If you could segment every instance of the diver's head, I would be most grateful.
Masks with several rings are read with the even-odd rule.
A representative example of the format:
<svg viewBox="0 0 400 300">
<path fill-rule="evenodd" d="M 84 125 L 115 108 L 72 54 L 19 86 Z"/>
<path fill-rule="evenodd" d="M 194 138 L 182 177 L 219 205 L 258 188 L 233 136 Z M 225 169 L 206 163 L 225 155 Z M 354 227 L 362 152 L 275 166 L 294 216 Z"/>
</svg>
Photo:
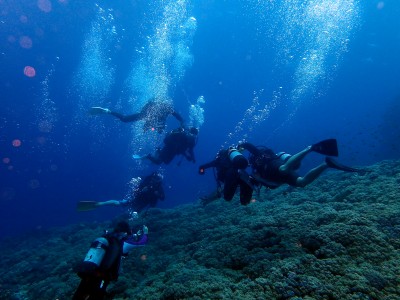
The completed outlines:
<svg viewBox="0 0 400 300">
<path fill-rule="evenodd" d="M 114 228 L 113 232 L 116 233 L 125 233 L 129 234 L 131 231 L 131 229 L 127 221 L 121 221 L 117 223 L 117 224 Z"/>
<path fill-rule="evenodd" d="M 190 133 L 194 135 L 198 135 L 199 132 L 198 128 L 195 127 L 191 127 L 189 130 Z"/>
<path fill-rule="evenodd" d="M 163 177 L 161 173 L 157 172 L 153 172 L 151 175 L 152 180 L 155 181 L 162 181 L 163 179 Z"/>
</svg>

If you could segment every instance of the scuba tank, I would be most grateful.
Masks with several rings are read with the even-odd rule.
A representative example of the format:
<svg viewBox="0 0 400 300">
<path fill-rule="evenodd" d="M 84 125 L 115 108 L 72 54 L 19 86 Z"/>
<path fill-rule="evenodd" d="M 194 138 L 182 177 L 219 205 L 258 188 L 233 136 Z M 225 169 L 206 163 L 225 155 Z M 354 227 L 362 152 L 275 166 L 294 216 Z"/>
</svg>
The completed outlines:
<svg viewBox="0 0 400 300">
<path fill-rule="evenodd" d="M 292 155 L 285 152 L 280 152 L 276 154 L 278 158 L 279 159 L 283 161 L 285 164 L 292 156 Z M 301 165 L 301 162 L 298 162 L 297 164 L 293 166 L 295 171 L 296 170 L 299 169 Z"/>
<path fill-rule="evenodd" d="M 99 268 L 102 262 L 107 250 L 109 246 L 109 243 L 107 239 L 103 237 L 98 237 L 100 238 L 96 238 L 92 243 L 91 246 L 84 259 L 81 266 L 81 273 L 89 273 L 94 271 Z"/>
<path fill-rule="evenodd" d="M 248 162 L 247 160 L 240 151 L 235 148 L 230 148 L 228 151 L 228 155 L 230 160 L 235 168 L 240 169 L 244 169 L 248 166 Z"/>
<path fill-rule="evenodd" d="M 282 160 L 283 162 L 287 162 L 287 161 L 292 155 L 285 152 L 280 152 L 276 154 L 278 158 Z"/>
</svg>

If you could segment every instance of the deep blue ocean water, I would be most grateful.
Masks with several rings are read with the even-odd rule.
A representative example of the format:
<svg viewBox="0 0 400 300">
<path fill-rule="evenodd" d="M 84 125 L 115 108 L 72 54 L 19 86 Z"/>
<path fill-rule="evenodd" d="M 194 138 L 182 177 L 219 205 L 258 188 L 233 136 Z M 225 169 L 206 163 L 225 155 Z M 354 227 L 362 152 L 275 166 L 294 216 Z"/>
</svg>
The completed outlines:
<svg viewBox="0 0 400 300">
<path fill-rule="evenodd" d="M 166 199 L 158 207 L 167 208 L 192 202 L 216 188 L 211 170 L 201 177 L 197 174 L 197 165 L 212 160 L 219 149 L 245 139 L 253 143 L 293 153 L 318 140 L 336 136 L 339 142 L 341 162 L 353 165 L 368 165 L 386 159 L 398 159 L 400 155 L 400 128 L 398 118 L 400 111 L 400 3 L 396 1 L 326 0 L 290 0 L 286 1 L 240 0 L 88 1 L 57 0 L 15 1 L 0 0 L 0 62 L 1 66 L 0 153 L 0 237 L 79 222 L 110 219 L 123 212 L 124 208 L 104 208 L 85 213 L 76 211 L 76 203 L 81 200 L 123 199 L 129 191 L 129 180 L 159 170 L 164 176 Z M 134 124 L 125 124 L 107 116 L 90 116 L 86 113 L 91 106 L 104 106 L 127 113 L 136 112 L 154 95 L 172 98 L 175 107 L 189 123 L 200 126 L 195 165 L 177 157 L 170 165 L 157 166 L 132 160 L 131 154 L 152 152 L 162 141 L 162 135 L 143 131 Z M 324 158 L 312 153 L 303 164 L 304 170 L 319 163 Z M 168 121 L 169 130 L 178 125 L 171 117 Z M 200 96 L 204 96 L 204 103 L 196 102 Z M 194 114 L 190 107 L 199 109 L 200 113 Z"/>
</svg>

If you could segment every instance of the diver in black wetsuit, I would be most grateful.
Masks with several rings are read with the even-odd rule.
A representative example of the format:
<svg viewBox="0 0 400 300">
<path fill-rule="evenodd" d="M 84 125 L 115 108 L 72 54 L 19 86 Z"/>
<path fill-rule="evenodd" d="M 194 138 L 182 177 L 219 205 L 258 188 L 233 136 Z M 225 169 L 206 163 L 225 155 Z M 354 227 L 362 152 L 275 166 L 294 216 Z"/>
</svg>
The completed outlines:
<svg viewBox="0 0 400 300">
<path fill-rule="evenodd" d="M 148 240 L 148 228 L 144 225 L 136 234 L 132 234 L 132 230 L 126 220 L 118 223 L 112 232 L 107 232 L 102 236 L 96 239 L 92 244 L 83 262 L 79 265 L 77 274 L 82 279 L 72 298 L 74 300 L 104 300 L 108 295 L 106 289 L 110 282 L 118 279 L 120 271 L 121 257 L 126 256 L 132 248 L 144 246 Z"/>
<path fill-rule="evenodd" d="M 150 207 L 155 207 L 159 199 L 160 200 L 164 201 L 165 197 L 165 192 L 162 183 L 163 178 L 161 174 L 155 172 L 150 175 L 146 177 L 141 181 L 137 190 L 132 192 L 132 199 L 129 204 L 133 210 L 139 213 L 144 209 L 149 206 Z"/>
<path fill-rule="evenodd" d="M 162 133 L 166 126 L 166 122 L 168 115 L 173 115 L 180 123 L 182 127 L 184 125 L 184 121 L 180 114 L 175 111 L 170 101 L 160 101 L 153 99 L 146 103 L 139 113 L 128 115 L 124 115 L 120 113 L 112 111 L 110 109 L 99 107 L 92 107 L 89 112 L 89 113 L 93 115 L 106 114 L 110 114 L 118 118 L 123 122 L 135 122 L 141 120 L 145 122 L 143 126 L 144 131 L 149 130 L 157 130 L 157 132 Z"/>
<path fill-rule="evenodd" d="M 199 175 L 205 175 L 205 169 L 212 167 L 216 168 L 217 174 L 216 178 L 218 187 L 218 191 L 221 187 L 222 182 L 223 184 L 223 196 L 225 200 L 230 201 L 233 197 L 238 186 L 240 186 L 240 201 L 242 205 L 247 205 L 251 200 L 253 189 L 252 180 L 246 172 L 245 170 L 248 165 L 247 159 L 235 148 L 231 147 L 232 148 L 220 150 L 214 160 L 199 167 Z M 203 202 L 210 202 L 206 200 Z M 213 200 L 216 198 L 208 200 Z"/>
<path fill-rule="evenodd" d="M 182 127 L 171 131 L 164 139 L 164 144 L 162 148 L 157 150 L 154 155 L 149 154 L 143 158 L 145 158 L 156 164 L 162 164 L 160 163 L 168 164 L 172 161 L 174 157 L 178 155 L 182 155 L 189 161 L 195 163 L 194 146 L 196 145 L 198 133 L 198 129 L 194 127 L 187 129 Z"/>
<path fill-rule="evenodd" d="M 308 171 L 304 176 L 300 176 L 296 171 L 300 166 L 301 162 L 308 153 L 315 152 L 330 156 L 338 156 L 338 151 L 336 139 L 328 139 L 307 147 L 296 154 L 292 155 L 282 152 L 276 154 L 274 151 L 266 147 L 257 147 L 249 143 L 242 143 L 238 146 L 245 149 L 251 153 L 249 161 L 253 169 L 253 176 L 260 184 L 272 189 L 276 188 L 285 183 L 295 187 L 304 187 L 311 183 L 321 175 L 327 168 L 333 168 L 348 172 L 360 172 L 361 170 L 342 165 L 337 162 L 330 157 L 326 157 L 324 162 L 316 167 Z"/>
<path fill-rule="evenodd" d="M 137 188 L 133 189 L 131 194 L 130 199 L 116 200 L 110 200 L 98 202 L 94 201 L 79 201 L 77 207 L 78 211 L 86 211 L 98 208 L 104 206 L 127 206 L 131 208 L 135 212 L 139 213 L 147 207 L 156 207 L 158 200 L 165 200 L 165 194 L 162 182 L 164 177 L 158 172 L 153 172 L 153 173 L 143 178 L 140 182 Z"/>
</svg>

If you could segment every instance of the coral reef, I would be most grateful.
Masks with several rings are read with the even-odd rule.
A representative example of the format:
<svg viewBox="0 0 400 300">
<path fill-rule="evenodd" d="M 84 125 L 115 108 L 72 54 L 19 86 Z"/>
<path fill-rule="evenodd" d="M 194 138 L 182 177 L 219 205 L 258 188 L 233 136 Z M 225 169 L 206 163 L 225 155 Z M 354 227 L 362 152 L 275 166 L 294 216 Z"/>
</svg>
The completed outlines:
<svg viewBox="0 0 400 300">
<path fill-rule="evenodd" d="M 139 222 L 149 225 L 149 242 L 146 247 L 134 249 L 123 262 L 123 269 L 119 280 L 109 286 L 109 290 L 115 291 L 115 299 L 383 299 L 400 299 L 400 161 L 384 161 L 371 167 L 363 174 L 346 173 L 331 171 L 303 190 L 284 187 L 271 191 L 265 191 L 247 206 L 241 206 L 237 197 L 229 203 L 220 198 L 203 207 L 199 202 L 169 210 L 151 209 L 141 215 Z M 16 240 L 3 240 L 0 252 L 2 259 L 0 263 L 0 299 L 70 299 L 79 282 L 79 278 L 74 272 L 74 268 L 83 258 L 91 241 L 112 225 L 96 223 L 92 224 L 78 224 L 23 236 Z"/>
</svg>

